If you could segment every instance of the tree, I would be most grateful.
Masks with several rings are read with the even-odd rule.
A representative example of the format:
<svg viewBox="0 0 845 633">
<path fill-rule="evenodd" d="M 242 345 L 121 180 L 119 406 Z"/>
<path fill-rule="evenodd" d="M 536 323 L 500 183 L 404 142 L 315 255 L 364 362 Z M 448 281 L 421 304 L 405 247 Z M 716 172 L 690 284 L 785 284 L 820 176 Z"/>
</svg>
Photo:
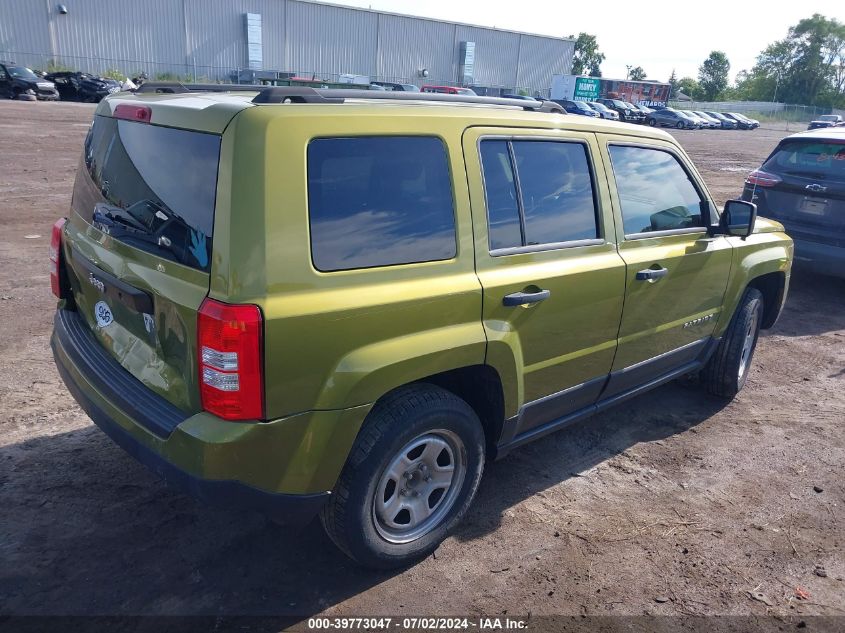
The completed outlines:
<svg viewBox="0 0 845 633">
<path fill-rule="evenodd" d="M 744 98 L 752 100 L 777 100 L 781 102 L 845 107 L 845 25 L 836 19 L 829 19 L 819 14 L 815 14 L 790 28 L 786 38 L 770 44 L 760 54 L 754 67 L 745 76 L 737 78 L 737 89 Z"/>
<path fill-rule="evenodd" d="M 669 83 L 670 87 L 670 99 L 674 98 L 674 97 L 678 90 L 678 81 L 676 75 L 675 69 L 673 68 L 672 72 L 669 78 L 667 83 Z"/>
<path fill-rule="evenodd" d="M 637 66 L 630 69 L 628 77 L 632 80 L 637 81 L 642 80 L 646 78 L 646 73 L 641 66 Z"/>
<path fill-rule="evenodd" d="M 579 75 L 587 74 L 599 77 L 601 76 L 600 65 L 605 60 L 605 55 L 599 51 L 596 36 L 581 32 L 576 38 L 570 34 L 570 39 L 576 39 L 575 44 L 572 67 L 572 74 Z"/>
<path fill-rule="evenodd" d="M 715 101 L 719 96 L 728 86 L 728 73 L 730 69 L 730 64 L 728 59 L 724 52 L 720 51 L 712 51 L 708 57 L 702 64 L 699 69 L 699 86 L 704 100 L 709 101 Z"/>
<path fill-rule="evenodd" d="M 697 99 L 701 98 L 701 90 L 698 83 L 694 78 L 689 77 L 685 77 L 678 80 L 678 90 L 682 92 L 693 99 Z"/>
</svg>

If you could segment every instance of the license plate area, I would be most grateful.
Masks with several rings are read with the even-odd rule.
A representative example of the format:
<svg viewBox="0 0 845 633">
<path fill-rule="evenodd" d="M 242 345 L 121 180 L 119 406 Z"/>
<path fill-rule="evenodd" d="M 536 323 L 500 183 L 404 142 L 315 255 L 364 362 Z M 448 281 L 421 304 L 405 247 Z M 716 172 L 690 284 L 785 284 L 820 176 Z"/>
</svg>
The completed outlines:
<svg viewBox="0 0 845 633">
<path fill-rule="evenodd" d="M 805 196 L 801 202 L 799 209 L 803 213 L 818 216 L 824 215 L 827 209 L 828 204 L 828 200 L 824 199 L 816 198 Z"/>
</svg>

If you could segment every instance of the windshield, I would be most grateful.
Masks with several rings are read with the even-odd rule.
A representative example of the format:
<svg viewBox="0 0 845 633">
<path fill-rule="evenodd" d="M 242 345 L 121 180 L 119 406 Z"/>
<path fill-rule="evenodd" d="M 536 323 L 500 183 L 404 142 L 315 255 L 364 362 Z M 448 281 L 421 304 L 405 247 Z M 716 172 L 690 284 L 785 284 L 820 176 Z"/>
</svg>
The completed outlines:
<svg viewBox="0 0 845 633">
<path fill-rule="evenodd" d="M 612 103 L 617 107 L 624 108 L 626 107 L 625 103 L 619 100 L 611 100 Z"/>
<path fill-rule="evenodd" d="M 73 204 L 75 210 L 98 229 L 125 243 L 158 256 L 202 270 L 209 270 L 220 143 L 220 137 L 216 135 L 96 116 L 85 144 L 84 165 L 76 181 Z"/>
<path fill-rule="evenodd" d="M 9 75 L 13 78 L 35 81 L 39 80 L 39 77 L 32 71 L 28 68 L 19 66 L 8 66 L 6 68 Z"/>
</svg>

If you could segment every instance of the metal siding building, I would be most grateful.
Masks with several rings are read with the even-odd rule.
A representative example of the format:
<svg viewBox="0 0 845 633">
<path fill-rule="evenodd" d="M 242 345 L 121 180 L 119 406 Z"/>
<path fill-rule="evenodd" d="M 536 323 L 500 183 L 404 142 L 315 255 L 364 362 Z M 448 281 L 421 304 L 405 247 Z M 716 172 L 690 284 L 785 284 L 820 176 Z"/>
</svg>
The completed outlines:
<svg viewBox="0 0 845 633">
<path fill-rule="evenodd" d="M 0 58 L 11 58 L 23 64 L 44 69 L 50 62 L 93 73 L 114 69 L 129 76 L 145 70 L 151 77 L 164 74 L 229 80 L 233 72 L 248 67 L 246 13 L 261 15 L 262 62 L 264 69 L 291 72 L 331 80 L 344 73 L 418 84 L 435 83 L 459 85 L 461 42 L 475 42 L 474 85 L 546 92 L 554 74 L 570 73 L 575 43 L 571 40 L 301 0 L 75 0 L 0 0 Z"/>
</svg>

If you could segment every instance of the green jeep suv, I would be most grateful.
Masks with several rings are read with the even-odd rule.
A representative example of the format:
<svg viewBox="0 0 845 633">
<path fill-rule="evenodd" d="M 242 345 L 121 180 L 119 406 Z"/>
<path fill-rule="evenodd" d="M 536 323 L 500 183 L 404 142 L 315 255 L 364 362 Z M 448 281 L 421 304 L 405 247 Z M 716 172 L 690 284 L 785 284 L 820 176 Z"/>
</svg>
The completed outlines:
<svg viewBox="0 0 845 633">
<path fill-rule="evenodd" d="M 152 84 L 134 94 L 111 95 L 99 105 L 84 146 L 68 218 L 55 223 L 51 248 L 51 283 L 58 300 L 52 343 L 57 367 L 69 390 L 95 423 L 119 445 L 171 483 L 211 502 L 261 510 L 280 522 L 301 523 L 319 516 L 329 536 L 344 552 L 367 567 L 403 566 L 433 551 L 461 520 L 476 493 L 486 461 L 675 378 L 699 371 L 706 391 L 730 399 L 744 385 L 760 328 L 772 327 L 786 298 L 793 245 L 779 224 L 757 217 L 752 203 L 731 200 L 720 214 L 693 164 L 672 137 L 658 130 L 562 114 L 551 104 L 470 96 L 292 88 L 215 92 Z"/>
</svg>

